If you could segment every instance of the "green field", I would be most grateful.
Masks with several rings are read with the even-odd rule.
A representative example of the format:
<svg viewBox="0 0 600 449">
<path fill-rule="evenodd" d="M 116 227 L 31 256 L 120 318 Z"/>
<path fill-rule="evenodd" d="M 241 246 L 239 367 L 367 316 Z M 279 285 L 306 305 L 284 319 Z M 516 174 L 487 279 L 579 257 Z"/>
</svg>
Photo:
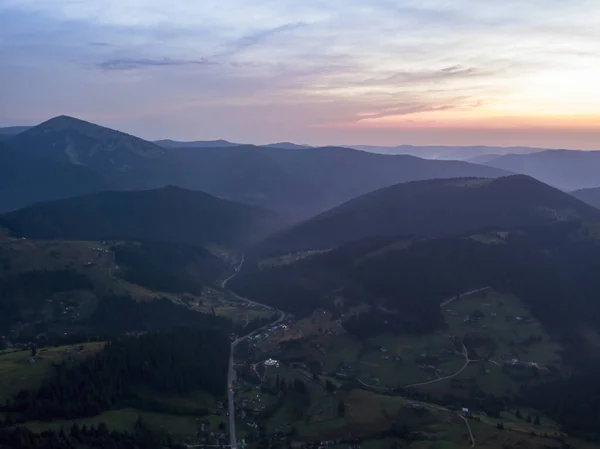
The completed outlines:
<svg viewBox="0 0 600 449">
<path fill-rule="evenodd" d="M 368 387 L 385 389 L 416 384 L 416 389 L 440 396 L 450 393 L 459 398 L 468 398 L 477 390 L 497 396 L 512 395 L 526 382 L 551 375 L 550 367 L 562 370 L 561 346 L 552 340 L 539 322 L 532 317 L 516 297 L 487 290 L 476 294 L 464 296 L 445 305 L 441 310 L 447 326 L 440 332 L 423 335 L 381 335 L 361 342 L 331 320 L 330 314 L 319 311 L 299 321 L 289 330 L 275 332 L 261 344 L 261 348 L 275 358 L 321 362 L 325 373 L 337 373 L 347 380 L 358 378 Z M 290 338 L 296 341 L 291 348 L 284 347 L 282 354 L 278 354 L 277 344 Z M 470 361 L 467 367 L 462 347 L 462 341 L 467 349 Z M 519 366 L 508 366 L 514 358 L 519 361 Z M 284 422 L 288 417 L 280 419 L 278 423 Z"/>
<path fill-rule="evenodd" d="M 516 358 L 525 362 L 535 362 L 541 366 L 556 365 L 561 365 L 560 345 L 552 341 L 544 328 L 528 311 L 516 297 L 506 294 L 501 294 L 492 290 L 482 293 L 462 298 L 445 306 L 443 311 L 449 333 L 463 338 L 469 334 L 486 334 L 493 342 L 493 348 L 488 352 L 483 352 L 482 355 L 490 355 L 490 359 L 500 362 L 504 358 L 509 359 Z M 481 318 L 469 324 L 465 323 L 465 318 L 474 314 L 481 314 Z"/>
<path fill-rule="evenodd" d="M 69 358 L 77 360 L 92 355 L 103 348 L 104 343 L 86 343 L 82 345 L 71 345 L 52 348 L 43 348 L 39 351 L 34 364 L 29 362 L 30 350 L 12 351 L 6 351 L 0 354 L 0 401 L 3 402 L 16 394 L 20 389 L 33 389 L 40 386 L 44 378 L 52 373 L 52 363 L 58 363 Z M 79 350 L 79 346 L 83 346 L 83 350 Z"/>
</svg>

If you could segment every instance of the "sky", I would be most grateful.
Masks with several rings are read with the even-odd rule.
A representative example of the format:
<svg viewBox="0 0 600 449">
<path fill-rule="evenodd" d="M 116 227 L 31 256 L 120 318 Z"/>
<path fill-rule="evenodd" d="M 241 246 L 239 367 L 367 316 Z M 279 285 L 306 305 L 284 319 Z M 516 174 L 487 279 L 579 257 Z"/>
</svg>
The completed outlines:
<svg viewBox="0 0 600 449">
<path fill-rule="evenodd" d="M 556 148 L 600 149 L 600 1 L 596 0 L 251 0 L 199 0 L 195 1 L 133 0 L 0 0 L 0 126 L 36 124 L 57 115 L 70 115 L 150 139 L 207 140 L 222 138 L 237 142 L 262 143 L 286 141 L 316 145 L 517 145 Z"/>
</svg>

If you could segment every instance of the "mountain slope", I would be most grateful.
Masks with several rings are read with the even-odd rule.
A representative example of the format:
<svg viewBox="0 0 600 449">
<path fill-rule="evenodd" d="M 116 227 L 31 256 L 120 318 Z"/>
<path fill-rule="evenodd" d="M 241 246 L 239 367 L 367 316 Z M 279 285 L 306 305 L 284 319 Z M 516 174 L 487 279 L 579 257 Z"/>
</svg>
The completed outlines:
<svg viewBox="0 0 600 449">
<path fill-rule="evenodd" d="M 132 188 L 155 187 L 162 184 L 156 177 L 160 177 L 160 167 L 156 160 L 165 154 L 165 150 L 157 145 L 127 134 L 67 116 L 58 116 L 15 136 L 9 143 L 15 150 L 67 164 L 87 166 L 122 188 Z"/>
<path fill-rule="evenodd" d="M 13 150 L 0 143 L 0 213 L 20 208 L 36 202 L 58 199 L 109 189 L 110 185 L 103 178 L 87 167 L 81 166 L 75 166 L 41 158 Z"/>
<path fill-rule="evenodd" d="M 600 187 L 596 188 L 592 188 L 584 189 L 577 190 L 570 192 L 571 195 L 588 204 L 595 207 L 600 209 Z"/>
<path fill-rule="evenodd" d="M 426 179 L 474 176 L 481 177 L 507 176 L 508 172 L 488 167 L 456 161 L 431 161 L 403 155 L 383 155 L 336 147 L 291 150 L 250 146 L 239 146 L 228 148 L 191 148 L 168 152 L 169 165 L 177 172 L 172 175 L 180 186 L 195 190 L 202 190 L 221 197 L 250 203 L 304 218 L 326 210 L 365 193 L 401 182 Z"/>
<path fill-rule="evenodd" d="M 280 218 L 272 212 L 246 205 L 223 200 L 201 192 L 194 192 L 175 187 L 166 187 L 160 189 L 144 191 L 119 191 L 103 192 L 75 198 L 39 204 L 0 216 L 0 224 L 10 230 L 14 235 L 45 239 L 74 239 L 79 240 L 130 239 L 170 242 L 192 243 L 201 245 L 212 244 L 227 246 L 239 246 L 265 235 L 280 224 Z"/>
<path fill-rule="evenodd" d="M 509 228 L 519 226 L 531 226 L 571 219 L 600 220 L 599 211 L 561 191 L 557 190 L 527 176 L 517 175 L 493 179 L 442 179 L 399 184 L 364 195 L 268 238 L 259 246 L 263 252 L 283 252 L 329 248 L 353 241 L 374 237 L 401 235 L 438 236 L 467 232 L 485 228 Z"/>
<path fill-rule="evenodd" d="M 557 336 L 572 337 L 586 329 L 584 323 L 600 326 L 600 306 L 596 300 L 600 279 L 597 275 L 600 252 L 600 242 L 597 223 L 586 224 L 575 221 L 491 232 L 427 239 L 410 239 L 394 237 L 361 240 L 301 259 L 279 263 L 262 259 L 248 259 L 242 272 L 229 285 L 239 294 L 300 315 L 311 314 L 316 307 L 326 308 L 344 318 L 344 329 L 352 315 L 360 314 L 362 333 L 374 334 L 405 331 L 428 332 L 444 327 L 439 303 L 460 293 L 489 286 L 513 293 L 530 306 L 531 312 Z M 586 352 L 583 342 L 571 338 L 570 342 L 581 355 Z M 370 306 L 353 312 L 354 308 L 363 304 Z M 584 363 L 589 364 L 589 359 L 581 358 Z M 600 356 L 597 345 L 594 352 Z"/>
<path fill-rule="evenodd" d="M 600 151 L 551 150 L 547 150 L 530 154 L 522 155 L 511 154 L 498 157 L 486 162 L 486 165 L 518 173 L 526 174 L 563 190 L 573 190 L 600 186 Z"/>
</svg>

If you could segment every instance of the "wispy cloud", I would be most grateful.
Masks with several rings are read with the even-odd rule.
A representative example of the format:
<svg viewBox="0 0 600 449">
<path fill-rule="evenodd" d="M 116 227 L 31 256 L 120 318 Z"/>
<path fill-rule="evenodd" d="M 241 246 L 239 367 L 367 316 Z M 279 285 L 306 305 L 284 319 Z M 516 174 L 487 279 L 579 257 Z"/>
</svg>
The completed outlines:
<svg viewBox="0 0 600 449">
<path fill-rule="evenodd" d="M 307 24 L 303 22 L 298 22 L 294 23 L 289 23 L 272 28 L 262 29 L 242 36 L 226 44 L 225 45 L 223 50 L 217 53 L 217 56 L 222 57 L 231 56 L 242 51 L 265 42 L 269 39 L 277 35 L 299 29 L 307 26 Z"/>
<path fill-rule="evenodd" d="M 360 83 L 366 85 L 390 85 L 413 84 L 417 84 L 429 82 L 444 81 L 454 79 L 460 79 L 480 77 L 493 75 L 493 72 L 483 71 L 473 67 L 465 67 L 458 65 L 454 65 L 437 70 L 427 70 L 404 71 L 398 72 L 388 77 L 381 79 L 370 78 Z"/>
<path fill-rule="evenodd" d="M 161 59 L 131 58 L 118 58 L 116 59 L 110 59 L 97 64 L 98 68 L 108 71 L 131 70 L 145 68 L 162 67 L 201 65 L 211 65 L 216 63 L 206 59 L 194 60 Z"/>
<path fill-rule="evenodd" d="M 416 104 L 408 104 L 393 108 L 389 108 L 381 111 L 364 114 L 356 121 L 374 119 L 393 116 L 403 116 L 426 112 L 437 112 L 450 110 L 459 108 L 459 104 L 453 104 L 435 105 L 414 103 Z"/>
<path fill-rule="evenodd" d="M 145 116 L 133 125 L 130 132 L 209 138 L 223 137 L 240 141 L 267 136 L 266 140 L 323 139 L 332 143 L 346 136 L 342 131 L 326 133 L 326 128 L 314 128 L 321 123 L 338 123 L 363 129 L 378 122 L 393 129 L 394 123 L 435 120 L 443 126 L 454 126 L 459 120 L 494 120 L 498 117 L 521 117 L 525 126 L 548 117 L 592 117 L 600 124 L 600 91 L 591 88 L 600 76 L 598 53 L 600 4 L 597 0 L 504 0 L 500 2 L 429 0 L 220 0 L 216 2 L 168 2 L 164 0 L 45 0 L 0 0 L 0 99 L 0 117 L 23 117 L 65 113 L 87 117 L 110 117 L 105 124 L 124 127 L 117 117 Z"/>
</svg>

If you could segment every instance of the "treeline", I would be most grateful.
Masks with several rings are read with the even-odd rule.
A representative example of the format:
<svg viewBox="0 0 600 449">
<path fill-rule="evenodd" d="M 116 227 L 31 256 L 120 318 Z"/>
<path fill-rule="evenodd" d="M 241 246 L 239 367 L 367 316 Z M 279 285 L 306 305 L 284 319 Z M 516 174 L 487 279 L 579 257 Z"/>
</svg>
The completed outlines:
<svg viewBox="0 0 600 449">
<path fill-rule="evenodd" d="M 226 263 L 212 254 L 206 249 L 200 246 L 177 243 L 146 242 L 122 244 L 114 246 L 115 259 L 120 268 L 117 274 L 125 280 L 144 286 L 152 290 L 179 293 L 186 293 L 198 294 L 202 293 L 204 285 L 210 285 L 228 268 Z"/>
<path fill-rule="evenodd" d="M 202 389 L 218 397 L 225 394 L 230 344 L 227 334 L 219 330 L 182 328 L 176 330 L 145 334 L 137 337 L 121 337 L 107 343 L 105 349 L 92 358 L 77 363 L 65 361 L 55 366 L 53 375 L 36 391 L 22 390 L 3 408 L 7 411 L 17 412 L 26 420 L 36 419 L 40 420 L 69 419 L 97 415 L 103 411 L 128 405 L 135 406 L 138 400 L 135 392 L 140 388 L 163 394 L 185 394 L 194 389 Z"/>
<path fill-rule="evenodd" d="M 168 329 L 174 327 L 192 327 L 197 328 L 204 327 L 221 328 L 226 330 L 231 328 L 231 322 L 224 318 L 193 311 L 183 306 L 176 304 L 165 298 L 161 298 L 149 301 L 136 301 L 127 296 L 108 296 L 99 302 L 90 319 L 90 323 L 95 330 L 104 333 L 121 333 L 127 331 L 154 331 Z"/>
<path fill-rule="evenodd" d="M 589 372 L 574 375 L 566 379 L 558 379 L 521 390 L 519 399 L 522 403 L 536 408 L 560 423 L 568 434 L 584 436 L 595 441 L 600 441 L 600 403 L 598 399 L 600 395 L 600 366 L 589 367 Z"/>
<path fill-rule="evenodd" d="M 49 430 L 39 433 L 34 433 L 26 427 L 13 427 L 10 421 L 0 421 L 0 449 L 107 449 L 182 449 L 186 447 L 174 442 L 170 435 L 150 428 L 139 418 L 132 432 L 124 432 L 110 431 L 105 423 L 100 423 L 97 427 L 73 424 L 71 428 L 66 430 L 62 428 L 58 431 Z"/>
</svg>

